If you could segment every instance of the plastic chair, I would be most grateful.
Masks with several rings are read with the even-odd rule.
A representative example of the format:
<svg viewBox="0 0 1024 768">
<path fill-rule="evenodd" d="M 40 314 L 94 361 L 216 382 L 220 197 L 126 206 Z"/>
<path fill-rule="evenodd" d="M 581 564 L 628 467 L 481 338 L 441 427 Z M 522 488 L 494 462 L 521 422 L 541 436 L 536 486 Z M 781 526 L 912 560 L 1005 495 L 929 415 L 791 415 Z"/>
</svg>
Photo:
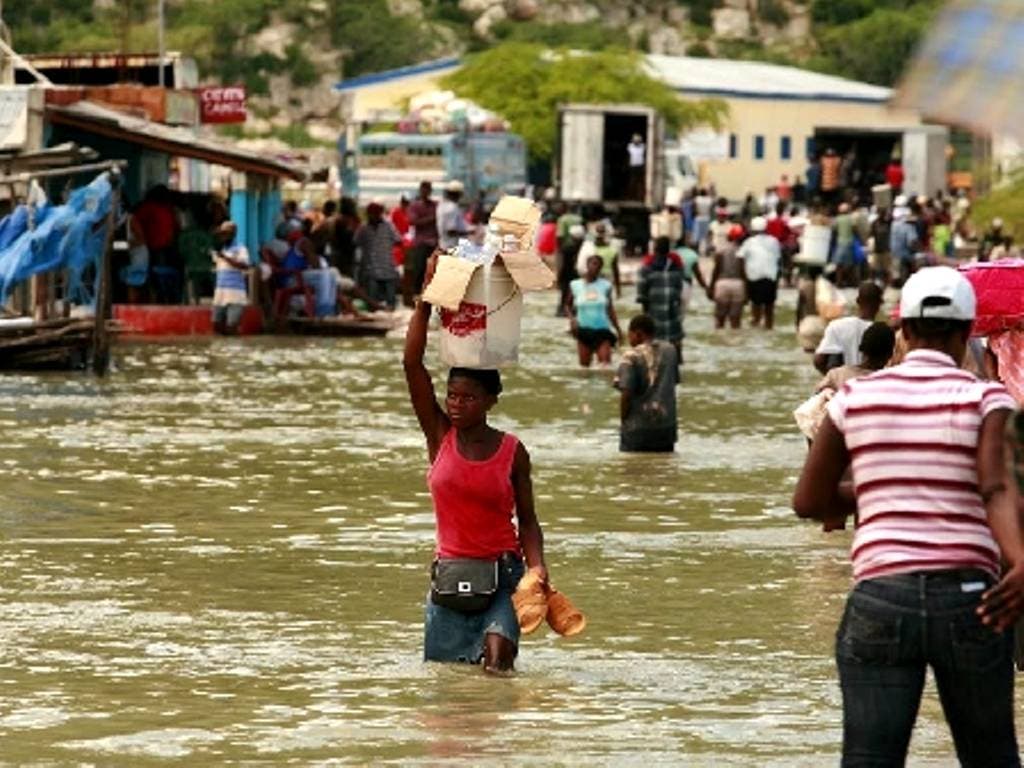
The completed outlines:
<svg viewBox="0 0 1024 768">
<path fill-rule="evenodd" d="M 190 229 L 182 232 L 177 238 L 177 247 L 183 263 L 185 298 L 186 303 L 199 303 L 200 298 L 213 286 L 213 266 L 211 256 L 214 240 L 211 234 L 202 229 Z"/>
</svg>

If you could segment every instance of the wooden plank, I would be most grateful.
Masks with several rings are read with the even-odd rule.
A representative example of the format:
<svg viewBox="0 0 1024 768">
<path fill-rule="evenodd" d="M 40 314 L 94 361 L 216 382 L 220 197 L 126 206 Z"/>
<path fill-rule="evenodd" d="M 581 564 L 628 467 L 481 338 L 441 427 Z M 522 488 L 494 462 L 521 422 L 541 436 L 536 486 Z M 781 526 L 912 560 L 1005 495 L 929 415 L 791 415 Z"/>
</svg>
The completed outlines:
<svg viewBox="0 0 1024 768">
<path fill-rule="evenodd" d="M 110 348 L 110 338 L 107 332 L 107 323 L 111 316 L 112 308 L 112 279 L 111 254 L 117 212 L 120 202 L 121 175 L 119 169 L 115 168 L 109 172 L 112 189 L 110 205 L 107 222 L 107 231 L 100 261 L 97 293 L 95 303 L 95 329 L 93 335 L 92 366 L 94 372 L 99 375 L 104 375 L 109 368 Z"/>
</svg>

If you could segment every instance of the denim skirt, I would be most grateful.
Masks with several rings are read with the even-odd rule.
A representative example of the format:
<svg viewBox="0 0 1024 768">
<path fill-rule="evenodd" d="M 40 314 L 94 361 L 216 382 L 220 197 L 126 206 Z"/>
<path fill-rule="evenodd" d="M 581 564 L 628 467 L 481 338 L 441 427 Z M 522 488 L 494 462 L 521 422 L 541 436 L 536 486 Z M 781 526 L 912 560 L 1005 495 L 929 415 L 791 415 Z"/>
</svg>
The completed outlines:
<svg viewBox="0 0 1024 768">
<path fill-rule="evenodd" d="M 478 664 L 483 659 L 486 634 L 495 633 L 518 645 L 520 630 L 511 597 L 524 572 L 523 560 L 516 556 L 503 556 L 500 562 L 499 575 L 499 587 L 488 607 L 481 612 L 465 613 L 434 604 L 428 591 L 426 596 L 425 619 L 424 661 L 455 662 Z"/>
</svg>

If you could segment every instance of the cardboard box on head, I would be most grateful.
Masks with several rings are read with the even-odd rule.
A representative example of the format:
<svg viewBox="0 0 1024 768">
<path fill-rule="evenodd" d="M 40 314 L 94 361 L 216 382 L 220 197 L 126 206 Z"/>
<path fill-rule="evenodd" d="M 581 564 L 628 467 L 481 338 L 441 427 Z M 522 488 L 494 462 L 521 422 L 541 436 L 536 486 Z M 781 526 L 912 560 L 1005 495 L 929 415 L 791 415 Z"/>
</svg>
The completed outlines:
<svg viewBox="0 0 1024 768">
<path fill-rule="evenodd" d="M 438 258 L 438 262 L 433 278 L 430 283 L 425 289 L 423 295 L 424 300 L 432 304 L 446 309 L 457 310 L 465 295 L 470 281 L 480 265 L 462 258 L 447 254 L 441 254 Z"/>
<path fill-rule="evenodd" d="M 492 367 L 517 361 L 523 291 L 546 289 L 554 282 L 554 275 L 534 250 L 534 241 L 540 220 L 540 210 L 531 200 L 507 195 L 500 200 L 491 215 L 490 223 L 501 241 L 499 252 L 490 267 L 450 254 L 440 256 L 433 278 L 423 293 L 424 300 L 442 307 L 441 353 L 446 364 L 470 367 Z"/>
<path fill-rule="evenodd" d="M 533 202 L 525 198 L 505 195 L 498 203 L 491 215 L 490 221 L 507 242 L 508 235 L 515 239 L 514 243 L 503 244 L 501 258 L 517 285 L 524 291 L 546 289 L 554 283 L 554 275 L 541 259 L 535 249 L 535 240 L 541 217 L 541 211 Z"/>
</svg>

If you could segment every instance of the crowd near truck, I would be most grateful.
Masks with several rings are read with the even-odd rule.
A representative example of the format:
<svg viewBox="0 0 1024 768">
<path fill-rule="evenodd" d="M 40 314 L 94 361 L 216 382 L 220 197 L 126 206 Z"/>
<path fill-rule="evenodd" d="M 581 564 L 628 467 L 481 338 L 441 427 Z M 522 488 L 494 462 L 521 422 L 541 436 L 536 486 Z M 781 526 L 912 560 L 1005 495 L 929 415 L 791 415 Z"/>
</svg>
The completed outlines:
<svg viewBox="0 0 1024 768">
<path fill-rule="evenodd" d="M 359 137 L 355 155 L 346 158 L 347 167 L 342 170 L 343 185 L 347 194 L 356 197 L 362 206 L 377 198 L 389 206 L 396 204 L 401 196 L 413 199 L 421 181 L 430 181 L 437 191 L 450 181 L 460 181 L 465 189 L 464 199 L 474 200 L 481 194 L 490 207 L 504 194 L 510 192 L 521 193 L 526 185 L 526 150 L 522 137 L 510 132 L 458 131 L 435 134 L 386 132 L 366 133 Z"/>
<path fill-rule="evenodd" d="M 940 190 L 946 190 L 949 185 L 947 151 L 950 144 L 950 131 L 948 127 L 937 125 L 915 125 L 902 128 L 830 127 L 816 128 L 814 135 L 814 149 L 818 154 L 832 148 L 841 156 L 845 156 L 852 151 L 853 162 L 860 171 L 861 186 L 866 187 L 884 181 L 884 169 L 891 159 L 899 158 L 904 174 L 903 191 L 915 195 L 933 195 Z"/>
</svg>

